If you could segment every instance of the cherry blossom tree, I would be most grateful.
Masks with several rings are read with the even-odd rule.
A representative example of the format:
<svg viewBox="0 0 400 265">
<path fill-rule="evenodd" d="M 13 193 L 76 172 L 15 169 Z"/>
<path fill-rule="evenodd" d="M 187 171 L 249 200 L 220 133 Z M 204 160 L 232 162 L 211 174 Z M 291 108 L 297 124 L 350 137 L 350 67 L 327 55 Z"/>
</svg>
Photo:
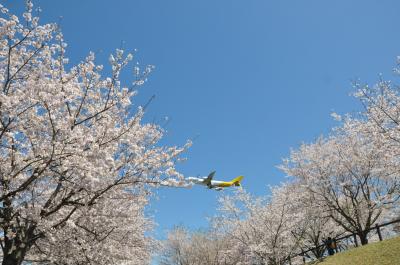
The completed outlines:
<svg viewBox="0 0 400 265">
<path fill-rule="evenodd" d="M 381 149 L 386 151 L 385 161 L 387 161 L 387 169 L 393 173 L 386 176 L 393 179 L 393 181 L 399 182 L 400 180 L 398 172 L 400 167 L 399 159 L 400 131 L 400 93 L 399 86 L 391 81 L 384 80 L 381 75 L 379 82 L 372 86 L 363 85 L 357 81 L 354 85 L 357 91 L 356 91 L 355 95 L 362 103 L 365 110 L 362 114 L 362 122 L 364 125 L 364 131 L 367 131 L 370 135 L 374 135 L 376 140 L 380 141 Z M 398 57 L 398 65 L 394 70 L 397 75 L 400 73 L 400 57 Z M 396 190 L 397 194 L 400 195 L 400 187 L 398 186 Z"/>
<path fill-rule="evenodd" d="M 148 186 L 167 185 L 180 185 L 184 177 L 176 171 L 174 165 L 179 156 L 186 147 L 166 147 L 156 144 L 164 132 L 158 125 L 141 122 L 146 107 L 132 108 L 136 88 L 145 82 L 153 67 L 148 66 L 141 70 L 138 66 L 133 67 L 134 80 L 130 85 L 122 85 L 120 78 L 121 73 L 133 58 L 133 54 L 126 54 L 121 50 L 110 56 L 111 73 L 108 78 L 101 75 L 103 66 L 95 64 L 95 56 L 92 52 L 81 63 L 69 67 L 63 35 L 56 24 L 39 25 L 39 18 L 34 16 L 31 2 L 27 0 L 27 10 L 21 19 L 11 13 L 5 7 L 0 6 L 0 181 L 0 241 L 4 265 L 16 265 L 28 260 L 45 264 L 144 264 L 148 260 L 151 240 L 144 235 L 152 223 L 143 213 L 150 191 Z"/>
<path fill-rule="evenodd" d="M 316 200 L 315 195 L 307 190 L 304 186 L 297 182 L 293 181 L 290 182 L 291 190 L 297 197 L 296 203 L 297 207 L 292 210 L 298 212 L 298 216 L 302 216 L 298 220 L 296 229 L 292 231 L 293 236 L 297 239 L 298 243 L 299 252 L 308 251 L 302 255 L 309 258 L 318 259 L 322 258 L 325 252 L 325 246 L 323 242 L 329 237 L 336 238 L 344 233 L 344 229 L 339 226 L 330 218 L 328 210 L 317 203 Z"/>
<path fill-rule="evenodd" d="M 219 265 L 238 264 L 236 263 L 229 263 L 224 259 L 221 258 L 221 252 L 228 248 L 227 242 L 224 237 L 214 231 L 201 231 L 191 232 L 183 227 L 176 227 L 169 232 L 167 240 L 165 240 L 162 253 L 160 259 L 160 264 L 165 265 Z"/>
<path fill-rule="evenodd" d="M 322 138 L 312 144 L 304 144 L 297 150 L 293 150 L 290 156 L 281 167 L 287 174 L 294 177 L 315 196 L 315 201 L 322 207 L 328 210 L 330 217 L 347 231 L 357 233 L 363 245 L 368 243 L 368 230 L 398 201 L 396 193 L 398 182 L 390 176 L 395 173 L 388 169 L 388 165 L 386 149 L 382 147 L 382 142 L 375 135 L 368 133 L 364 130 L 365 123 L 359 120 L 347 119 L 344 125 L 336 129 L 332 136 L 326 139 Z"/>
<path fill-rule="evenodd" d="M 251 196 L 242 190 L 237 192 L 234 196 L 225 196 L 221 198 L 221 203 L 220 214 L 215 220 L 214 226 L 223 230 L 235 245 L 234 249 L 242 249 L 242 264 L 267 264 L 276 265 L 285 264 L 290 256 L 298 250 L 297 246 L 298 242 L 297 238 L 293 236 L 293 232 L 298 229 L 298 225 L 302 217 L 302 212 L 293 210 L 297 207 L 296 200 L 296 195 L 292 191 L 292 185 L 284 185 L 271 188 L 271 196 L 258 198 Z"/>
</svg>

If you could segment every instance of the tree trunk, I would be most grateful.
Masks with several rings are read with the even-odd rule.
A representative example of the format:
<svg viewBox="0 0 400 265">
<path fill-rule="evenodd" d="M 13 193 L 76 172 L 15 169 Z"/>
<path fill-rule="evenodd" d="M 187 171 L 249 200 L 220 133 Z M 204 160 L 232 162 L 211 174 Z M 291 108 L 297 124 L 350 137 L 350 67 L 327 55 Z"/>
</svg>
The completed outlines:
<svg viewBox="0 0 400 265">
<path fill-rule="evenodd" d="M 25 256 L 26 251 L 19 249 L 21 250 L 16 250 L 9 254 L 4 253 L 4 257 L 2 263 L 2 265 L 18 265 L 22 264 L 23 261 Z"/>
<path fill-rule="evenodd" d="M 368 237 L 367 239 L 368 232 L 364 231 L 361 231 L 357 233 L 360 239 L 362 245 L 367 245 L 368 243 Z"/>
<path fill-rule="evenodd" d="M 21 265 L 24 260 L 26 253 L 28 249 L 28 246 L 24 245 L 23 244 L 22 246 L 20 241 L 15 239 L 10 239 L 12 240 L 5 240 L 5 246 L 3 252 L 3 258 L 2 265 Z M 14 245 L 16 249 L 12 250 Z"/>
<path fill-rule="evenodd" d="M 18 231 L 16 236 L 12 238 L 7 238 L 7 232 L 5 233 L 4 240 L 3 258 L 2 265 L 21 265 L 25 258 L 27 252 L 33 244 L 28 244 L 28 242 L 34 242 L 33 238 L 35 226 L 31 226 L 22 231 Z"/>
</svg>

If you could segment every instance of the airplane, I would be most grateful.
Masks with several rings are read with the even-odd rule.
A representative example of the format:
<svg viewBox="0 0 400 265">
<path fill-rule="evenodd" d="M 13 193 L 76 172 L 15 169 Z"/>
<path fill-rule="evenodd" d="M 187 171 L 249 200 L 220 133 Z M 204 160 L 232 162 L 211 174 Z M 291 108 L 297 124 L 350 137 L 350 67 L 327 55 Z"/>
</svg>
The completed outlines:
<svg viewBox="0 0 400 265">
<path fill-rule="evenodd" d="M 223 181 L 213 180 L 214 174 L 215 176 L 216 171 L 212 171 L 206 178 L 198 178 L 192 177 L 188 178 L 189 181 L 193 183 L 206 186 L 210 189 L 214 189 L 219 191 L 224 189 L 226 187 L 237 186 L 241 186 L 240 182 L 243 178 L 243 176 L 240 176 L 236 178 L 231 181 Z"/>
</svg>

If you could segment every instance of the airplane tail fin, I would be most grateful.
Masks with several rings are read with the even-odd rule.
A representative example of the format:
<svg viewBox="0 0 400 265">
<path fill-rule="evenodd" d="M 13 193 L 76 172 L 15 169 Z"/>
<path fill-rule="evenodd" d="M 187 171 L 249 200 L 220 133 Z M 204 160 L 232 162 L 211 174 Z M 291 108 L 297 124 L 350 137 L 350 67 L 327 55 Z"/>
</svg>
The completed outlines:
<svg viewBox="0 0 400 265">
<path fill-rule="evenodd" d="M 240 182 L 243 178 L 243 176 L 240 176 L 236 178 L 231 181 L 231 183 L 235 186 L 241 186 Z"/>
<path fill-rule="evenodd" d="M 204 183 L 210 188 L 212 188 L 211 186 L 211 182 L 216 172 L 217 171 L 213 171 L 207 176 L 208 177 L 204 179 L 203 182 Z"/>
</svg>

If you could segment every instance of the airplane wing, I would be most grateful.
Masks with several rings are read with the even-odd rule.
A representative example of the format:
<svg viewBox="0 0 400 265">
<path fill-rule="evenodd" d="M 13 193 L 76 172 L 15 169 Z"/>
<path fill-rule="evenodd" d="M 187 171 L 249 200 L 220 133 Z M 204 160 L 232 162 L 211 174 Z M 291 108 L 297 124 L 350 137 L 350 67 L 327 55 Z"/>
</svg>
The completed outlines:
<svg viewBox="0 0 400 265">
<path fill-rule="evenodd" d="M 211 189 L 212 188 L 211 181 L 216 172 L 217 171 L 214 171 L 210 173 L 207 177 L 207 178 L 204 179 L 203 182 L 204 183 Z"/>
</svg>

